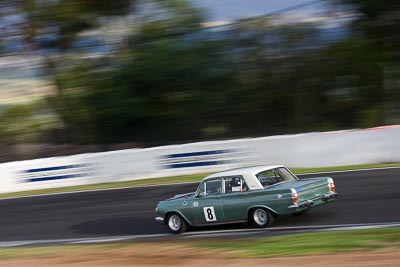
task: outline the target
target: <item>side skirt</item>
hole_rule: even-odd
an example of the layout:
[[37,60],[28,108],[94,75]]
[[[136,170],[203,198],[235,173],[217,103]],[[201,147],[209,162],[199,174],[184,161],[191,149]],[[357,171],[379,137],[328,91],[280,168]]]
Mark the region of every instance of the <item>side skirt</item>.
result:
[[207,223],[194,224],[192,225],[196,227],[199,226],[213,226],[220,225],[231,224],[242,223],[246,223],[249,221],[245,220],[240,220],[238,221],[229,221],[223,222]]

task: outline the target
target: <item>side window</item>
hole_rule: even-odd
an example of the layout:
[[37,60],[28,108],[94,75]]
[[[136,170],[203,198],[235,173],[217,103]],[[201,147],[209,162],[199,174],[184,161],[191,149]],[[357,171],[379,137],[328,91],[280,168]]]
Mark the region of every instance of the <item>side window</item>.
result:
[[225,188],[225,193],[242,192],[248,191],[248,187],[245,182],[242,176],[234,176],[230,177],[226,177],[224,178]]
[[213,179],[207,180],[200,184],[199,187],[198,192],[199,190],[199,194],[204,195],[213,195],[220,194],[222,191],[221,182],[220,178],[217,178]]
[[278,183],[284,181],[284,180],[281,176],[276,174],[275,170],[266,170],[268,171],[264,171],[257,174],[256,176],[262,185],[265,187]]

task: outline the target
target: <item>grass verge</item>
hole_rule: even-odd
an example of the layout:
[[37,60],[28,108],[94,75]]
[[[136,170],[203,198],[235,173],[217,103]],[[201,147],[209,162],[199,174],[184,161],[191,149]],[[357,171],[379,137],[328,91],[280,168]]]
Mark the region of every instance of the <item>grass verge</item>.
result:
[[239,257],[266,257],[289,256],[324,254],[364,250],[371,250],[393,248],[400,248],[400,228],[386,228],[382,229],[372,229],[345,231],[322,232],[290,235],[239,241],[201,241],[194,245],[205,248],[221,248],[228,251],[237,251],[236,255]]
[[111,257],[121,251],[132,251],[132,253],[144,253],[143,251],[161,251],[158,256],[167,259],[171,252],[171,247],[175,250],[181,249],[189,257],[198,255],[199,251],[207,252],[216,255],[221,253],[216,253],[216,249],[222,253],[227,252],[226,257],[253,258],[258,258],[292,256],[307,255],[329,254],[359,251],[367,251],[383,249],[400,249],[400,228],[371,229],[312,233],[290,235],[253,239],[247,239],[224,241],[183,241],[150,243],[146,242],[127,242],[96,245],[68,245],[32,247],[0,248],[0,260],[25,258],[46,257],[53,257],[69,255],[72,257],[76,254],[85,255],[106,254]]
[[[0,194],[0,198],[18,197],[25,196],[39,195],[44,194],[60,193],[71,192],[76,192],[88,190],[95,190],[115,188],[119,188],[139,186],[150,185],[156,185],[177,183],[192,182],[198,182],[208,174],[197,174],[195,175],[191,175],[170,177],[158,178],[145,179],[121,182],[106,183],[76,186],[46,189],[26,191],[7,193]],[[395,167],[400,167],[400,163],[386,163],[384,164],[379,164],[357,165],[334,167],[314,168],[294,169],[290,169],[296,174],[300,174],[318,172],[323,172],[347,170],[366,169],[372,168]]]

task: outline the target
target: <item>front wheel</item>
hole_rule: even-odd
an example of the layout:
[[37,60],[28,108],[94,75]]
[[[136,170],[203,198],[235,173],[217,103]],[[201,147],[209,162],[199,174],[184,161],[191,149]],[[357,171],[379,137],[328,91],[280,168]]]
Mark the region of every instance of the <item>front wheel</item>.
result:
[[251,223],[254,227],[261,228],[269,226],[274,222],[274,218],[272,214],[267,210],[263,208],[256,208],[252,210],[250,214],[251,214],[250,219]]
[[167,225],[168,227],[171,232],[177,234],[182,233],[186,231],[186,223],[184,219],[178,214],[177,213],[173,213],[167,216]]

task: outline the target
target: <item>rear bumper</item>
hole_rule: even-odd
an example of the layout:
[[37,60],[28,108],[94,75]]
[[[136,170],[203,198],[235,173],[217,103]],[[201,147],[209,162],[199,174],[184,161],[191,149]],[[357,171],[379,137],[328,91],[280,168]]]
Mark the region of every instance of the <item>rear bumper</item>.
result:
[[305,208],[309,208],[313,206],[317,206],[334,199],[335,198],[338,196],[338,193],[330,193],[316,198],[300,202],[301,203],[295,204],[294,204],[288,207],[289,209],[294,210]]

